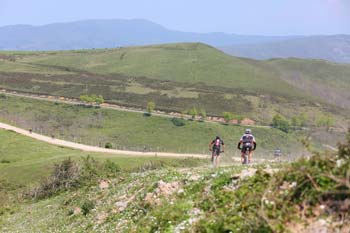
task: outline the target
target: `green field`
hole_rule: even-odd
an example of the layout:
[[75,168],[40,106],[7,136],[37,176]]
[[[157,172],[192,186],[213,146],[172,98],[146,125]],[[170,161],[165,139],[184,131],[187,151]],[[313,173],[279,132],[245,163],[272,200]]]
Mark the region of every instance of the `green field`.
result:
[[170,166],[182,166],[180,165],[191,166],[201,163],[199,159],[187,160],[183,158],[178,158],[141,157],[93,153],[84,152],[52,145],[23,136],[10,131],[0,130],[0,138],[1,142],[0,151],[0,167],[1,179],[4,179],[16,186],[26,186],[29,184],[34,184],[42,178],[50,174],[54,163],[55,164],[69,157],[76,160],[89,155],[98,160],[106,160],[108,159],[118,164],[122,170],[127,171],[137,168],[150,161],[162,161]]
[[[240,126],[184,120],[185,126],[177,126],[173,123],[171,118],[167,118],[155,116],[148,117],[140,113],[125,112],[116,110],[104,109],[48,102],[16,97],[0,98],[0,120],[20,127],[26,129],[32,128],[34,131],[48,135],[54,135],[58,138],[99,146],[103,146],[108,142],[112,143],[115,148],[127,150],[145,151],[161,151],[183,153],[197,153],[208,154],[208,143],[217,135],[222,136],[226,143],[226,154],[231,157],[232,155],[239,156],[236,146],[246,127]],[[278,147],[282,149],[287,155],[297,153],[304,150],[294,134],[288,134],[276,129],[261,127],[252,127],[253,132],[257,139],[258,147],[257,153],[264,157],[270,156],[273,150]]]
[[[267,61],[258,61],[229,56],[207,45],[191,43],[187,44],[173,44],[113,49],[43,52],[0,52],[0,83],[0,87],[14,90],[62,96],[78,97],[82,94],[101,94],[109,102],[130,106],[144,108],[149,100],[155,101],[158,109],[181,112],[192,107],[205,108],[210,115],[220,115],[225,111],[230,111],[240,115],[255,119],[260,123],[269,124],[273,115],[279,113],[289,116],[297,112],[330,112],[337,116],[346,116],[345,110],[337,107],[348,107],[348,94],[350,66],[311,60],[278,59]],[[297,80],[304,80],[303,85]]]

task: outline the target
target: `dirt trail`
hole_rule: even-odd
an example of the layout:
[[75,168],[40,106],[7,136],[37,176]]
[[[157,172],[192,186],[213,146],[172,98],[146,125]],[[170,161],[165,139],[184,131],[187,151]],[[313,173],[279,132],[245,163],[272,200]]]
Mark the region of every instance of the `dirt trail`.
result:
[[121,155],[138,156],[149,156],[172,157],[185,157],[204,158],[208,158],[208,155],[198,154],[183,154],[177,153],[155,152],[143,152],[129,151],[109,149],[92,146],[76,143],[59,139],[56,139],[46,136],[35,133],[31,133],[27,130],[15,127],[4,123],[0,123],[0,128],[3,129],[13,131],[19,134],[30,137],[34,139],[55,145],[61,146],[69,148],[76,149],[84,151],[91,152],[105,153]]

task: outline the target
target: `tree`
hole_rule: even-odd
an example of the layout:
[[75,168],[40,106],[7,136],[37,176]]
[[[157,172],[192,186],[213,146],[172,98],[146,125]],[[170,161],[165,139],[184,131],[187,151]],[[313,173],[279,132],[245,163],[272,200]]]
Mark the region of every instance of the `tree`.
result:
[[147,104],[147,112],[150,116],[154,110],[156,106],[154,102],[153,101],[149,101]]
[[198,114],[198,112],[196,108],[194,107],[188,111],[188,113],[192,118],[192,120],[194,120]]
[[288,132],[290,129],[290,124],[288,120],[284,117],[278,114],[276,114],[273,118],[272,122],[272,126],[275,128],[279,129],[284,132],[288,133]]
[[316,125],[319,127],[326,127],[327,131],[331,128],[330,127],[334,124],[334,119],[331,115],[327,115],[322,114],[318,115],[318,116],[316,120]]
[[98,105],[100,105],[104,103],[104,99],[102,95],[98,95],[100,96],[94,96],[94,102]]
[[223,116],[226,123],[229,123],[229,121],[233,120],[234,116],[234,114],[230,112],[223,112]]
[[81,95],[79,98],[81,101],[85,103],[90,105],[94,105],[95,104],[99,106],[99,105],[104,103],[104,99],[102,95],[98,95],[98,96],[94,94],[90,95],[92,96],[86,95]]
[[292,117],[291,120],[291,125],[295,128],[301,127],[300,128],[305,126],[306,124],[307,117],[306,117],[305,113],[299,113],[301,114]]
[[202,121],[204,121],[206,119],[207,115],[206,110],[202,108],[202,109],[199,110],[199,116],[200,116]]

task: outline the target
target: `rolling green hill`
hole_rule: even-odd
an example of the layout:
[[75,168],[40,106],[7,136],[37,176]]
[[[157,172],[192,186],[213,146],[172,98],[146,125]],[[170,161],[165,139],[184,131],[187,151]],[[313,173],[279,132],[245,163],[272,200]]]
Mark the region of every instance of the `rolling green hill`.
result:
[[[245,129],[243,126],[227,125],[216,123],[212,123],[191,121],[183,120],[184,126],[176,126],[171,118],[167,118],[155,116],[147,117],[140,113],[126,112],[107,109],[90,108],[82,106],[55,103],[15,97],[9,97],[5,99],[0,99],[0,121],[18,126],[25,129],[31,128],[35,131],[47,135],[54,135],[58,138],[103,147],[108,142],[112,143],[113,147],[125,150],[148,151],[158,151],[182,153],[194,153],[209,154],[208,149],[208,143],[217,135],[221,135],[226,142],[226,157],[239,156],[236,145]],[[252,127],[253,132],[258,141],[259,150],[255,153],[264,157],[272,156],[272,152],[276,147],[280,147],[286,154],[292,156],[302,151],[303,147],[298,140],[298,136],[293,134],[288,134],[276,129],[261,127]]]
[[[159,109],[181,112],[194,106],[206,109],[210,115],[221,115],[223,111],[231,111],[237,114],[249,117],[266,124],[270,123],[272,116],[277,112],[289,116],[296,112],[314,112],[313,107],[317,107],[318,111],[335,113],[335,115],[346,115],[343,110],[335,107],[349,107],[347,88],[349,84],[348,77],[350,66],[310,60],[303,60],[283,59],[267,61],[259,61],[229,56],[209,46],[199,43],[190,43],[186,44],[171,44],[141,47],[133,47],[104,50],[91,50],[43,52],[0,52],[0,87],[22,91],[76,97],[84,93],[101,94],[107,101],[124,105],[138,107],[145,107],[148,101],[153,100]],[[341,92],[336,88],[340,86]]]

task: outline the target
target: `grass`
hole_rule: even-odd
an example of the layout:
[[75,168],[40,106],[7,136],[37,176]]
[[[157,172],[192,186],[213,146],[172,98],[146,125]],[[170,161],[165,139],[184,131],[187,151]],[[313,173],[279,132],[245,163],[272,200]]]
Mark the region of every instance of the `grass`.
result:
[[[256,169],[256,173],[244,178],[236,174],[246,174],[241,166],[235,166],[217,169],[197,168],[181,170],[167,169],[137,173],[124,173],[113,179],[109,179],[108,188],[102,189],[95,185],[63,193],[48,199],[32,202],[23,203],[9,213],[0,216],[0,221],[5,231],[76,232],[174,232],[178,231],[193,232],[288,232],[296,227],[304,229],[321,219],[325,220],[328,231],[346,230],[350,223],[348,218],[349,210],[342,207],[347,204],[349,189],[346,172],[349,166],[349,144],[343,144],[340,155],[317,155],[308,160],[301,160],[291,164],[282,164],[272,167],[268,164],[250,167],[250,172]],[[271,173],[271,168],[276,168],[280,171]],[[172,190],[165,187],[176,187]]]
[[[243,126],[226,125],[217,123],[211,123],[192,121],[185,121],[185,126],[176,126],[173,122],[171,118],[167,118],[154,116],[148,117],[140,113],[133,113],[106,109],[90,108],[35,100],[15,97],[10,97],[0,100],[0,120],[13,124],[26,129],[32,128],[34,131],[48,135],[54,134],[56,137],[88,144],[104,146],[108,142],[112,143],[114,148],[144,151],[161,151],[183,153],[208,153],[208,144],[216,135],[220,135],[225,141],[227,145],[226,152],[229,157],[233,155],[239,156],[236,145],[245,129]],[[280,148],[287,154],[293,154],[302,150],[302,147],[298,141],[296,136],[292,134],[286,134],[276,129],[257,127],[252,127],[253,132],[257,139],[258,147],[257,153],[264,157],[269,156],[276,147]]]
[[181,158],[177,159],[176,158],[142,157],[133,157],[127,156],[96,153],[89,153],[71,149],[59,147],[42,142],[23,136],[22,136],[10,131],[0,130],[0,138],[1,142],[0,151],[0,161],[5,160],[9,162],[0,164],[1,179],[4,179],[18,186],[26,186],[29,184],[34,184],[42,178],[47,176],[51,171],[54,164],[69,157],[75,160],[89,156],[102,161],[108,159],[118,164],[123,171],[129,171],[149,163],[163,161],[164,165],[175,166],[181,166],[187,163],[187,165],[194,165],[198,162],[199,164],[201,160],[187,161]]
[[[316,110],[322,112],[327,111],[332,112],[336,111],[335,116],[341,115],[345,116],[344,110],[333,106],[346,107],[348,80],[349,66],[305,60],[281,59],[269,61],[257,61],[229,56],[209,46],[202,44],[189,43],[187,44],[172,44],[114,49],[42,52],[0,52],[5,57],[0,62],[0,87],[14,90],[62,96],[77,97],[86,93],[103,95],[107,101],[128,106],[139,107],[145,107],[148,101],[154,101],[158,109],[181,112],[192,107],[203,108],[211,115],[220,115],[225,111],[231,112],[252,118],[263,124],[269,124],[274,114],[285,111],[287,115],[303,111],[313,112],[316,106]],[[307,83],[308,90],[293,79],[295,73]],[[339,92],[335,87],[339,87],[344,91]]]

